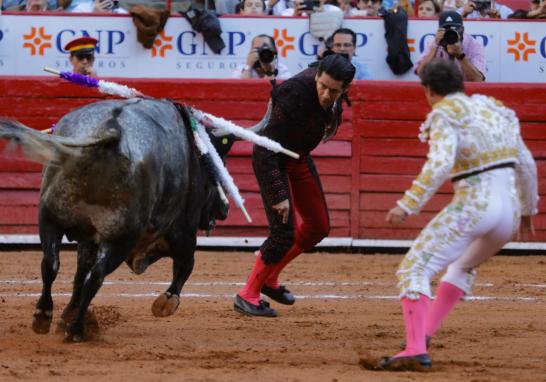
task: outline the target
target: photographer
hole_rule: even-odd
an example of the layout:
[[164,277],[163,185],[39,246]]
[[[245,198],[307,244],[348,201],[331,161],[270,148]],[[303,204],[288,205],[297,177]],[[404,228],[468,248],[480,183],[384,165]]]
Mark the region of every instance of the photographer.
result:
[[276,45],[274,40],[270,35],[262,34],[253,38],[246,63],[239,66],[233,73],[233,78],[264,78],[269,80],[280,79],[288,79],[291,75],[287,67],[278,61]]
[[471,81],[480,82],[485,80],[485,58],[484,47],[470,35],[464,32],[463,20],[460,14],[454,11],[447,11],[440,14],[439,21],[439,27],[436,33],[434,41],[429,42],[425,48],[422,55],[416,64],[416,74],[420,75],[421,72],[426,65],[435,58],[453,61],[462,73],[465,81]]
[[507,19],[509,15],[513,13],[512,9],[504,5],[495,2],[491,0],[476,0],[472,1],[468,1],[463,8],[459,8],[457,11],[465,18],[498,18]]

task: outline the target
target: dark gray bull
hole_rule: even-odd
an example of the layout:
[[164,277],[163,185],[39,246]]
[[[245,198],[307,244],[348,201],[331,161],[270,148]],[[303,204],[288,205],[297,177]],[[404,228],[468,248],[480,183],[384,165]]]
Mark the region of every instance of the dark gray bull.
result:
[[[69,341],[81,341],[84,337],[86,315],[91,301],[101,286],[105,277],[126,261],[136,273],[142,273],[146,267],[161,257],[168,256],[173,259],[172,282],[167,291],[156,299],[151,308],[155,316],[172,315],[178,308],[180,291],[193,270],[197,228],[209,229],[216,218],[222,220],[227,217],[228,208],[220,199],[199,158],[187,120],[170,101],[140,99],[104,101],[82,107],[64,116],[57,125],[55,135],[47,135],[8,120],[0,120],[0,138],[10,138],[24,147],[28,153],[48,162],[44,170],[39,207],[39,233],[44,255],[41,266],[43,289],[34,313],[33,328],[36,333],[47,333],[51,326],[53,307],[51,289],[59,268],[59,252],[63,235],[72,241],[77,241],[77,269],[74,279],[73,294],[61,317],[61,324],[66,325],[65,338]],[[218,152],[225,156],[234,140],[224,141]]]

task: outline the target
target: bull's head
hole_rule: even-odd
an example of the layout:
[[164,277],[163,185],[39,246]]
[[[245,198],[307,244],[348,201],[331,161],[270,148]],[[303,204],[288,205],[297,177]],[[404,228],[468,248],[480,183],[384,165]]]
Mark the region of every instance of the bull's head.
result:
[[[199,225],[199,229],[210,231],[216,226],[216,220],[225,220],[228,214],[229,206],[221,197],[215,185],[209,180],[207,187],[207,200],[201,215],[201,219]],[[224,161],[227,155],[235,142],[240,139],[232,134],[228,134],[216,129],[206,128],[212,143],[222,160]],[[258,124],[249,128],[252,131],[259,134],[267,124],[271,111],[271,104],[269,104],[266,114]]]

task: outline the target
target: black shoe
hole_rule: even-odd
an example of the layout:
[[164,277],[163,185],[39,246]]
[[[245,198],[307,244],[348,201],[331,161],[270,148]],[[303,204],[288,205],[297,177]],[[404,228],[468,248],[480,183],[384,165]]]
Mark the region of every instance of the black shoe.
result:
[[234,310],[242,314],[252,316],[277,317],[277,312],[269,307],[269,303],[263,300],[260,300],[259,305],[255,305],[245,300],[237,294],[235,299],[234,306]]
[[[426,336],[426,346],[427,350],[429,349],[431,340],[432,338],[428,336]],[[401,350],[405,350],[406,346],[406,342],[407,341],[403,340],[400,345]]]
[[423,354],[411,356],[393,357],[384,357],[380,362],[378,366],[380,370],[401,371],[412,371],[427,370],[431,368],[432,362],[428,354],[427,353]]
[[277,288],[273,288],[268,286],[264,284],[261,289],[261,293],[269,297],[273,300],[279,303],[287,305],[293,305],[296,300],[294,296],[285,286],[281,285]]

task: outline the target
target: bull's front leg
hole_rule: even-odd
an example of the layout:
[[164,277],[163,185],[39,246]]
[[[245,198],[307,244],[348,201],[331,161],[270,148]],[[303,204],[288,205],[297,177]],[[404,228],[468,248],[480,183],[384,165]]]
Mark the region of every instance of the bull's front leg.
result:
[[49,332],[53,314],[53,302],[51,294],[52,285],[57,275],[60,266],[59,255],[63,234],[62,230],[49,218],[46,211],[40,210],[40,216],[39,231],[43,254],[41,265],[41,271],[43,287],[40,297],[36,305],[36,309],[34,313],[32,327],[34,332],[40,334],[44,334]]
[[125,238],[114,243],[100,244],[98,252],[96,262],[86,276],[81,290],[80,303],[75,315],[68,325],[65,334],[65,340],[71,342],[81,342],[84,338],[85,319],[90,303],[102,285],[105,277],[119,267],[119,265],[123,262],[130,252],[130,250],[134,244],[134,240],[125,239]]
[[183,286],[193,271],[194,263],[194,254],[196,246],[196,231],[181,238],[172,239],[168,239],[169,245],[169,256],[173,258],[173,279],[171,284],[167,291],[158,297],[154,302],[152,306],[152,312],[154,316],[161,317],[168,316],[174,314],[179,306],[180,298],[179,296]]

